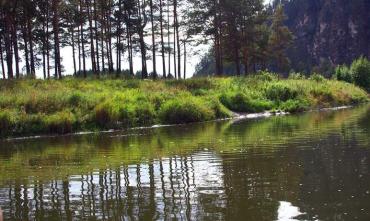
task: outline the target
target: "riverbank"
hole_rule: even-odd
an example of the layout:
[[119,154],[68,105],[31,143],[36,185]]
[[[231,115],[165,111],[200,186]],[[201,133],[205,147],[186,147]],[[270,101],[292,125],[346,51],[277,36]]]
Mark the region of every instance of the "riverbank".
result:
[[276,76],[269,74],[264,74],[255,76],[239,78],[206,78],[176,81],[172,80],[145,81],[137,80],[114,80],[104,79],[98,80],[66,79],[59,81],[52,80],[48,81],[34,80],[0,81],[0,137],[35,135],[40,134],[64,134],[73,132],[118,129],[159,124],[173,124],[198,122],[231,117],[235,113],[256,113],[268,111],[300,112],[320,108],[360,104],[368,101],[368,94],[363,90],[351,84],[337,81],[321,79],[291,79],[279,80]]

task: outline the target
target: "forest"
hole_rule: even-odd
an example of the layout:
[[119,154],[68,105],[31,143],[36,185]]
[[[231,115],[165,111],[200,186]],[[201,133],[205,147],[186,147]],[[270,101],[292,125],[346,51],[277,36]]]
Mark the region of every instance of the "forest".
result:
[[[262,0],[204,1],[194,0],[51,0],[2,0],[0,11],[0,55],[2,75],[3,79],[21,78],[25,76],[35,79],[38,69],[42,74],[38,77],[61,79],[65,74],[86,77],[90,74],[98,76],[102,74],[110,74],[141,77],[186,78],[188,50],[202,44],[210,45],[215,62],[215,75],[222,75],[224,64],[232,62],[236,66],[235,74],[239,75],[265,69],[269,67],[279,71],[287,71],[289,62],[284,52],[292,42],[293,35],[284,24],[286,17],[280,5],[266,6]],[[73,57],[73,64],[64,64],[61,52],[64,47],[71,51],[67,55]],[[133,61],[136,55],[141,58],[140,67],[135,70]],[[73,73],[65,73],[64,65],[73,66]],[[158,73],[158,65],[162,71]]]

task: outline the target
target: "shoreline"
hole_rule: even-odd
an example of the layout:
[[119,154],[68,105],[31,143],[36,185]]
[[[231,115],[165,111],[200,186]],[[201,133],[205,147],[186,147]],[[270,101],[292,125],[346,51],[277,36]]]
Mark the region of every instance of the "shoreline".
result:
[[46,81],[34,80],[14,81],[11,85],[0,81],[0,139],[31,137],[35,138],[48,136],[76,134],[110,133],[116,131],[184,124],[225,119],[236,119],[268,117],[272,115],[285,115],[289,113],[297,113],[330,107],[343,108],[343,106],[356,105],[369,102],[370,98],[368,93],[355,85],[333,80],[291,79],[279,79],[273,74],[266,73],[258,75],[252,75],[247,77],[211,78],[190,79],[181,81],[171,80],[146,81],[134,80],[92,80],[80,81],[73,79],[67,79],[59,81]]
[[[277,116],[283,117],[289,115],[296,115],[313,112],[339,111],[342,110],[354,108],[362,105],[366,105],[366,103],[358,105],[349,105],[333,107],[325,108],[316,108],[305,111],[293,113],[285,112],[278,112],[268,111],[260,113],[234,113],[233,112],[234,116],[229,118],[223,118],[207,121],[203,121],[187,123],[177,124],[158,125],[154,125],[146,127],[135,127],[123,129],[114,129],[98,131],[84,131],[72,133],[64,134],[50,134],[30,136],[17,137],[5,138],[0,138],[0,142],[3,141],[17,141],[32,140],[49,138],[70,137],[89,135],[93,135],[110,134],[127,131],[128,132],[137,130],[154,129],[168,127],[173,127],[211,122],[230,121],[234,121],[234,122],[246,120],[258,119],[269,118]],[[130,133],[118,136],[111,136],[114,137],[127,137],[142,134],[128,134]]]

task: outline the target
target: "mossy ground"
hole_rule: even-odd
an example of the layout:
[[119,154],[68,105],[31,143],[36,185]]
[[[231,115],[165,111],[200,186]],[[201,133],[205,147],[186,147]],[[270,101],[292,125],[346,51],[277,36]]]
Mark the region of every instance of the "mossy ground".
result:
[[333,80],[317,79],[279,79],[274,74],[266,74],[237,78],[205,78],[185,80],[161,80],[153,81],[149,80],[97,79],[81,79],[67,78],[63,80],[34,80],[0,81],[0,136],[21,136],[39,134],[62,134],[88,130],[121,129],[129,127],[146,126],[157,124],[168,124],[198,122],[233,116],[231,112],[239,112],[244,113],[282,110],[290,112],[299,112],[316,108],[356,104],[368,101],[368,94],[363,90],[351,84]]

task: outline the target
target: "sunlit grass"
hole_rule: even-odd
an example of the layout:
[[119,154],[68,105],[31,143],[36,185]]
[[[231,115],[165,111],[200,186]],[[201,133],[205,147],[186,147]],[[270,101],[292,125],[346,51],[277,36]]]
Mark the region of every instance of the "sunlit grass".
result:
[[243,113],[252,112],[275,111],[279,110],[293,112],[299,112],[316,108],[356,104],[368,101],[368,96],[365,91],[351,84],[332,80],[322,79],[318,77],[310,79],[292,78],[283,80],[272,74],[264,73],[256,76],[236,78],[205,78],[185,80],[163,80],[153,81],[149,80],[91,79],[86,80],[69,78],[60,81],[52,80],[47,81],[35,80],[0,81],[0,136],[20,136],[45,133],[55,133],[59,134],[87,130],[116,129],[157,124],[184,123],[212,120],[218,118],[230,117],[234,111]]

